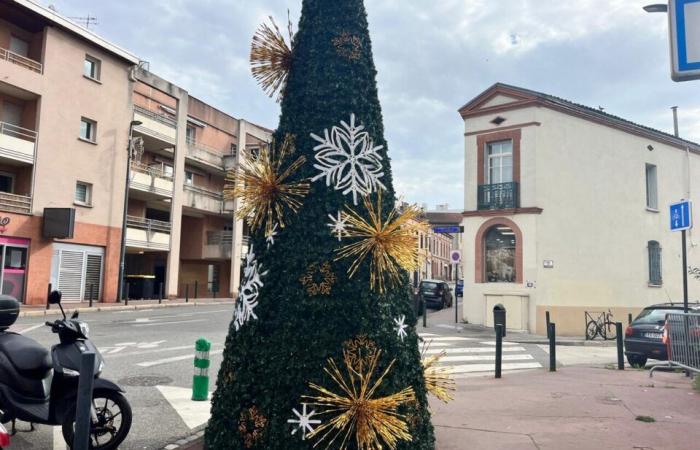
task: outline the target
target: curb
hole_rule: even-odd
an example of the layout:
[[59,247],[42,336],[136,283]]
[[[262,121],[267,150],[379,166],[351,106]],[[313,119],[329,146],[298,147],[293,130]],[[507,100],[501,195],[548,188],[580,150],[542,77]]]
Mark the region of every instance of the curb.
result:
[[203,429],[185,437],[163,447],[162,450],[174,450],[178,449],[185,450],[190,449],[192,444],[196,444],[195,440],[196,441],[203,440],[205,430]]
[[[137,310],[166,308],[183,307],[191,307],[213,305],[219,305],[234,304],[234,300],[227,300],[229,301],[207,302],[173,303],[153,304],[146,304],[123,306],[99,306],[91,308],[89,307],[65,308],[66,314],[70,312],[77,311],[81,313]],[[56,315],[61,315],[60,309],[48,309],[50,310],[26,311],[20,311],[19,317],[38,317]]]
[[[575,346],[598,347],[616,347],[615,341],[609,341],[610,343],[602,341],[567,341],[557,340],[556,343],[557,346]],[[531,340],[513,340],[505,339],[504,342],[509,342],[521,344],[549,345],[549,339]]]

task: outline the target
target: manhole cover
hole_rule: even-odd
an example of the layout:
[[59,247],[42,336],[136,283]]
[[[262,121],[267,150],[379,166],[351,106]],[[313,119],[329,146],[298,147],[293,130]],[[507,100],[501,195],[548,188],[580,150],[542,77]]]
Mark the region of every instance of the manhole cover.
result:
[[121,379],[118,382],[119,385],[131,386],[148,387],[153,387],[159,385],[171,384],[173,380],[171,378],[163,376],[136,376],[134,377],[129,377]]

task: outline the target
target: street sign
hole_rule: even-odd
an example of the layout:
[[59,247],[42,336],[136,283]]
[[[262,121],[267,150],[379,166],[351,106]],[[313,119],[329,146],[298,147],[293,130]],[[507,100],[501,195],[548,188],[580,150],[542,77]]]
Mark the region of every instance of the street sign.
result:
[[670,205],[670,227],[671,231],[682,231],[692,228],[692,204],[690,200],[684,200]]
[[433,227],[433,231],[436,233],[447,233],[452,234],[463,233],[464,229],[463,230],[463,226],[459,226],[455,225],[456,226],[439,226]]
[[672,70],[672,80],[677,81],[684,81],[696,79],[700,79],[700,0],[669,0],[669,21],[671,56]]
[[452,250],[450,254],[450,260],[453,264],[457,264],[461,262],[461,251],[457,250]]

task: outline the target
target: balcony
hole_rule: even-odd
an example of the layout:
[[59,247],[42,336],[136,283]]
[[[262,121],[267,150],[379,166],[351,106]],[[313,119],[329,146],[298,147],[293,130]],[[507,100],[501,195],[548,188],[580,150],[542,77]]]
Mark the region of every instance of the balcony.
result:
[[204,248],[203,257],[205,259],[230,259],[232,252],[232,244],[233,236],[231,231],[207,231],[207,241]]
[[4,48],[0,48],[0,60],[5,60],[9,62],[20,66],[26,69],[40,74],[43,73],[43,68],[42,64],[32,59],[22,56]]
[[34,131],[4,122],[0,122],[0,159],[4,158],[30,164],[34,164],[35,147],[38,134]]
[[217,215],[222,215],[227,214],[226,206],[229,203],[224,201],[223,193],[219,192],[215,192],[192,185],[187,184],[184,186],[185,196],[183,206]]
[[224,155],[213,148],[197,142],[187,137],[187,150],[186,157],[192,162],[205,169],[214,169],[218,172],[224,172]]
[[519,200],[518,183],[513,182],[503,183],[483,185],[478,185],[478,210],[488,210],[511,209],[519,207]]
[[172,198],[173,193],[173,178],[161,169],[153,167],[132,160],[131,166],[130,189],[136,190],[152,194],[158,197]]
[[169,251],[170,247],[170,239],[171,223],[167,222],[143,218],[144,217],[127,216],[126,245],[129,247],[143,249]]
[[134,120],[142,122],[141,125],[134,126],[134,131],[150,136],[171,145],[175,145],[177,138],[177,122],[172,118],[167,115],[148,110],[142,107],[134,105]]
[[3,192],[0,192],[0,210],[2,211],[26,214],[31,214],[31,204],[32,200],[31,196],[20,195]]

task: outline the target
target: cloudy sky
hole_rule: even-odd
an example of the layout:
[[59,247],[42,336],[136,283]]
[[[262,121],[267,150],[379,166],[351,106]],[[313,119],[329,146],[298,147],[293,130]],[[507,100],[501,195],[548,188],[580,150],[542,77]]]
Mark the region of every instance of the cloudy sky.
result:
[[[700,81],[677,83],[670,81],[666,14],[646,14],[641,8],[653,0],[366,0],[385,125],[398,191],[408,201],[429,204],[448,203],[452,209],[462,207],[463,126],[456,109],[497,81],[545,92],[594,107],[603,106],[607,112],[672,133],[671,106],[679,106],[681,136],[700,143]],[[270,128],[277,127],[279,106],[259,89],[249,72],[248,57],[250,42],[257,26],[270,15],[285,24],[287,9],[296,25],[302,0],[40,0],[67,16],[96,16],[99,23],[92,30],[150,62],[151,70],[185,88],[193,95],[237,117],[242,117]]]

